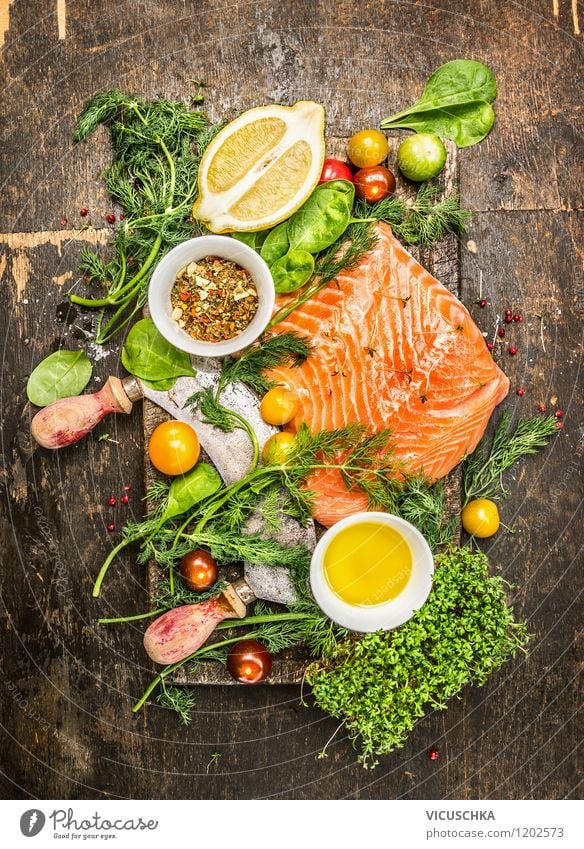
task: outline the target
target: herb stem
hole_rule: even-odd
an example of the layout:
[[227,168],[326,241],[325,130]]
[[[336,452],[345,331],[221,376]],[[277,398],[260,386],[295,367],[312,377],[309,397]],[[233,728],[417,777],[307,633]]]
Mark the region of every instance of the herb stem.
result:
[[[239,636],[220,641],[210,645],[204,646],[181,660],[171,665],[165,667],[151,682],[140,699],[136,702],[132,708],[133,713],[138,712],[143,706],[156,687],[163,683],[165,678],[174,672],[186,663],[207,652],[213,650],[238,642],[242,638]],[[260,634],[252,631],[246,636],[250,638],[254,638]]]
[[124,539],[114,547],[104,562],[95,581],[92,592],[92,597],[96,598],[99,597],[102,584],[106,574],[111,564],[119,552],[135,541],[135,537],[129,537],[131,538]]
[[100,618],[98,621],[99,624],[108,624],[123,623],[142,620],[153,617],[159,614],[166,612],[169,608],[160,608],[140,614],[122,617],[108,618]]

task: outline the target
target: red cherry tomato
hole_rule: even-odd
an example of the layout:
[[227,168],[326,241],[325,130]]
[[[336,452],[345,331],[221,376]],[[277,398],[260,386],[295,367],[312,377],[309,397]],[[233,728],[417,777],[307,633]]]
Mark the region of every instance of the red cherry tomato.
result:
[[227,667],[232,677],[241,683],[252,684],[258,683],[266,679],[272,669],[272,655],[264,645],[256,640],[249,639],[239,641],[232,646],[227,657]]
[[347,180],[353,183],[353,173],[347,164],[337,159],[325,159],[320,178],[318,182],[322,183],[334,180],[341,179]]
[[360,169],[355,175],[354,179],[356,196],[360,199],[364,199],[369,203],[374,203],[384,199],[389,196],[395,191],[396,185],[395,177],[391,171],[383,166],[379,165]]
[[188,588],[195,591],[203,591],[209,589],[216,582],[218,575],[218,568],[215,560],[210,553],[202,549],[195,549],[185,554],[182,558],[180,564],[180,574],[183,581]]

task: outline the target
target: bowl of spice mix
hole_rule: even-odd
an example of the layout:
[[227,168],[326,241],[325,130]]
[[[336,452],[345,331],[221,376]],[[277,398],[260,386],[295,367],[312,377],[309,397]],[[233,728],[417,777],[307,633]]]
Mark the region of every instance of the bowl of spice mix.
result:
[[163,258],[154,271],[150,284],[148,305],[151,316],[160,333],[174,346],[193,355],[200,356],[221,357],[236,353],[253,343],[265,329],[273,313],[275,293],[272,277],[267,265],[252,248],[228,236],[206,235],[191,239],[175,247]]

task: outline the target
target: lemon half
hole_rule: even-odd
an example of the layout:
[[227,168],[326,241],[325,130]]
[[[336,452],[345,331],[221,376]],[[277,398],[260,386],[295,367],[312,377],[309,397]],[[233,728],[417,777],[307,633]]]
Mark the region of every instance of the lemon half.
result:
[[325,155],[324,128],[324,108],[313,101],[300,101],[291,107],[273,105],[254,108],[245,112],[225,127],[208,146],[200,162],[198,177],[199,195],[193,207],[193,217],[203,222],[208,229],[216,233],[231,231],[253,231],[267,229],[286,219],[301,206],[316,186],[321,173]]

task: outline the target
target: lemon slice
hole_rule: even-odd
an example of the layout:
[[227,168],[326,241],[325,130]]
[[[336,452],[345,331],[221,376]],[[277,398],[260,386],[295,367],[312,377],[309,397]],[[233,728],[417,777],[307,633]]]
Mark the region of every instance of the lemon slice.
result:
[[313,101],[300,101],[291,107],[273,105],[254,108],[245,112],[223,129],[210,144],[202,157],[198,174],[199,196],[193,207],[193,217],[203,222],[214,233],[230,231],[255,231],[269,228],[286,219],[301,206],[316,186],[321,173],[325,154],[324,129],[324,108]]

